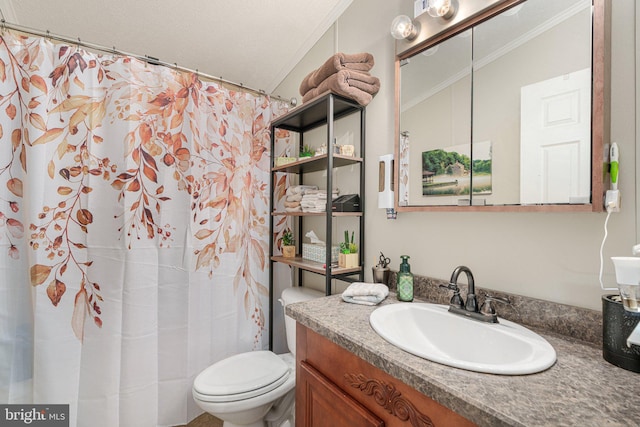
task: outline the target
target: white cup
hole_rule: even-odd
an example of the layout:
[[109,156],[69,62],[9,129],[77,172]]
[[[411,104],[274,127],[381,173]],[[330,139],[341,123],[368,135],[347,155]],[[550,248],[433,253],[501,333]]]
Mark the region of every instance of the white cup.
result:
[[616,279],[622,300],[624,309],[628,311],[636,312],[640,312],[640,257],[612,257],[616,274]]

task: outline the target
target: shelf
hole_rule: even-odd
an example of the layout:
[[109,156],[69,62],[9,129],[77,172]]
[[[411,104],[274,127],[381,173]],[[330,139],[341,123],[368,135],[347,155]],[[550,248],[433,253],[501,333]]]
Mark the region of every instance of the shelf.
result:
[[[279,174],[294,176],[299,184],[308,183],[306,173],[316,173],[309,182],[321,183],[322,187],[329,190],[335,188],[334,175],[333,171],[339,169],[351,178],[357,176],[353,183],[359,185],[359,190],[355,190],[359,196],[362,207],[365,201],[365,124],[366,108],[353,101],[328,91],[308,101],[277,118],[271,124],[271,153],[278,153],[277,149],[279,129],[297,133],[297,141],[301,147],[306,140],[305,133],[311,130],[326,128],[326,138],[322,138],[322,133],[313,131],[311,137],[312,143],[321,140],[329,149],[329,153],[311,157],[284,159],[292,163],[275,166],[276,159],[271,159],[270,182],[271,194],[269,208],[270,215],[269,228],[270,239],[269,248],[269,265],[273,267],[276,263],[288,265],[292,270],[292,282],[303,288],[308,280],[313,281],[314,277],[308,277],[310,272],[324,277],[325,295],[332,295],[335,280],[346,282],[364,281],[364,224],[365,216],[364,212],[332,212],[332,200],[323,200],[320,208],[328,212],[287,212],[284,206],[275,206],[276,200],[273,192],[282,190],[276,184],[280,180]],[[328,266],[322,262],[315,262],[302,258],[301,254],[292,258],[274,255],[276,240],[276,222],[280,225],[286,222],[286,226],[301,237],[311,226],[320,228],[320,223],[324,223],[324,233],[327,238],[326,246],[319,259],[327,259],[333,246],[331,237],[338,232],[337,227],[347,221],[352,227],[355,222],[358,235],[360,265],[352,268],[339,268],[336,263]],[[339,129],[346,125],[360,136],[352,142],[358,157],[335,154],[333,147],[336,140],[335,127],[337,119],[343,119]],[[269,341],[271,350],[273,344],[274,278],[274,267],[269,269]],[[353,218],[348,220],[339,220],[335,218]],[[322,178],[316,175],[322,172]],[[296,248],[301,252],[301,245]]]
[[[292,258],[287,258],[280,256],[271,256],[271,261],[282,263],[289,265],[308,271],[324,275],[326,271],[323,263],[316,262],[305,259],[299,256]],[[362,270],[360,266],[352,268],[343,268],[335,267],[331,268],[331,276],[333,277],[348,274],[353,274],[358,273]]]
[[[275,216],[326,216],[326,212],[281,212],[275,211],[270,215]],[[364,214],[361,212],[332,212],[331,216],[336,217],[360,217]]]
[[[326,124],[328,115],[327,111],[329,99],[327,92],[291,110],[286,114],[276,120],[272,123],[272,127],[298,132],[304,132]],[[334,120],[365,109],[355,101],[333,94],[334,108]]]
[[[300,173],[305,172],[313,172],[325,170],[327,169],[328,161],[328,154],[319,155],[311,157],[284,165],[272,168],[272,172]],[[362,164],[363,159],[359,157],[347,156],[337,154],[333,154],[333,166],[336,167],[346,166],[354,164]]]

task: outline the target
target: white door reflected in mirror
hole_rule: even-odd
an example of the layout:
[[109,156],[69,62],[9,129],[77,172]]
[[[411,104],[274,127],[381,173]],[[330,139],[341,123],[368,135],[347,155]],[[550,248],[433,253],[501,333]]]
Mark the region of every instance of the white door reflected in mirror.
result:
[[522,204],[555,203],[590,203],[591,125],[591,69],[584,69],[575,72],[522,87],[521,92],[521,126],[520,199]]

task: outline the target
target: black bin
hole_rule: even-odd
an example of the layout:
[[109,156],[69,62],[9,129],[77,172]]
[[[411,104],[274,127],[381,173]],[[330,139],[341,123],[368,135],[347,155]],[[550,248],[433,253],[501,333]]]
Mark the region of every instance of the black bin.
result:
[[635,372],[640,373],[640,347],[635,345],[628,347],[626,341],[628,337],[640,321],[640,313],[628,312],[624,308],[619,295],[603,295],[602,300],[603,326],[603,356],[606,361],[623,369]]

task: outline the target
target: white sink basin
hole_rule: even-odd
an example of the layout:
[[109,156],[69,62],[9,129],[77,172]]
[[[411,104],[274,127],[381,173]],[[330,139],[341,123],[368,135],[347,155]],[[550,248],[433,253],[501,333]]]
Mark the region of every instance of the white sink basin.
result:
[[544,338],[524,327],[501,318],[497,324],[485,323],[460,316],[448,312],[448,306],[423,303],[398,303],[381,307],[373,311],[370,316],[370,324],[379,335],[392,344],[417,356],[446,365],[478,372],[506,375],[516,375],[536,373],[545,370],[554,364],[556,360],[555,350]]

